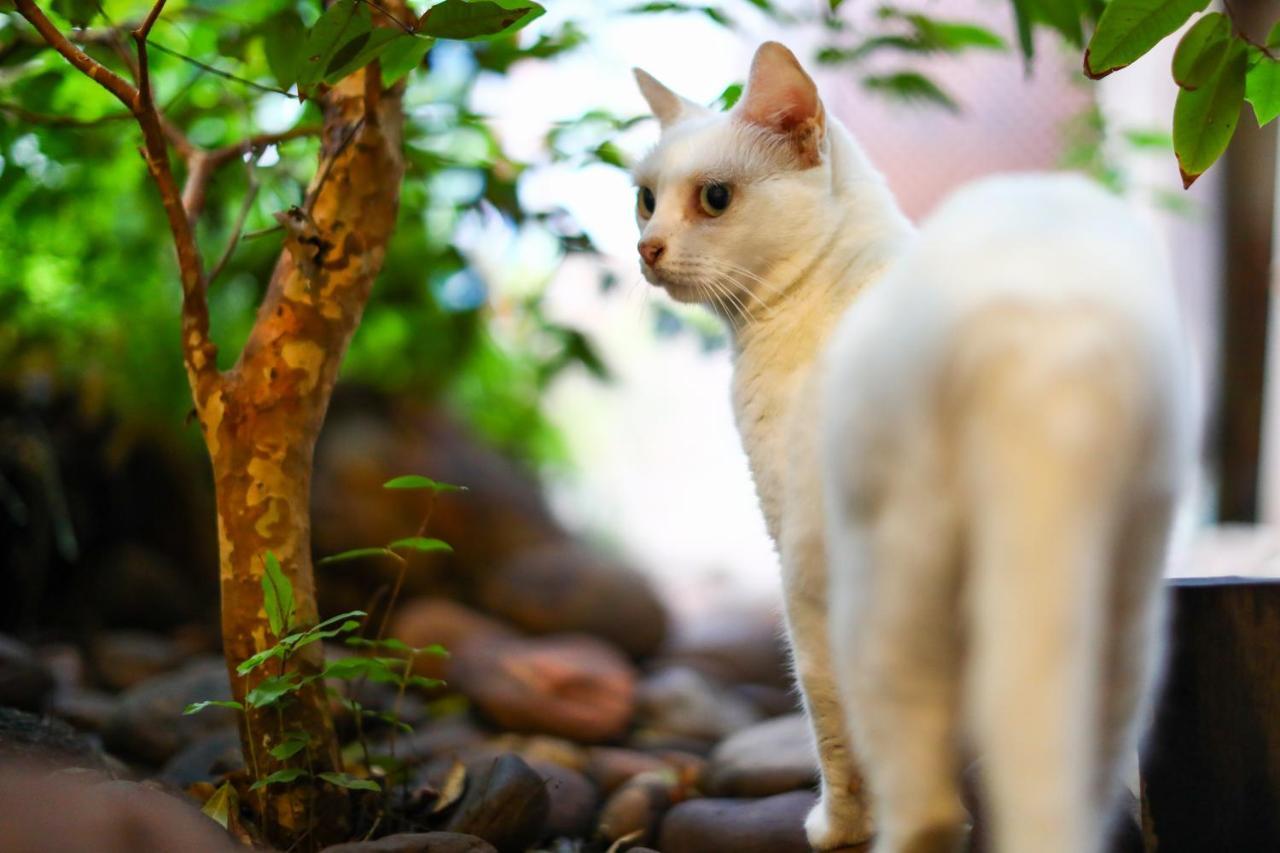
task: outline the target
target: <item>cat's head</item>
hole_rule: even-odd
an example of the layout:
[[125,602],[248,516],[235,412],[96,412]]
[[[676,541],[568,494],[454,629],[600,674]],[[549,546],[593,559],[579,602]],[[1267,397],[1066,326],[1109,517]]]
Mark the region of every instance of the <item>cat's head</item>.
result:
[[755,53],[744,94],[731,111],[718,113],[680,97],[641,69],[635,69],[636,81],[662,128],[659,143],[634,169],[641,272],[648,281],[663,287],[678,301],[710,303],[724,311],[752,312],[752,306],[765,304],[781,285],[771,279],[788,260],[819,239],[833,199],[826,114],[813,82],[786,46],[768,41]]

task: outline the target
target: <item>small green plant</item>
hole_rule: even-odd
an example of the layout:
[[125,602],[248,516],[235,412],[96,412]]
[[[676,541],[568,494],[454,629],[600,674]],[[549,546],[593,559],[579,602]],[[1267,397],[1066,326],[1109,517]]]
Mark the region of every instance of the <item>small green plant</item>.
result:
[[[408,687],[431,689],[443,686],[443,681],[414,674],[414,663],[421,656],[447,656],[447,650],[437,644],[416,648],[398,639],[385,637],[388,618],[402,587],[407,563],[403,552],[445,552],[453,550],[445,541],[425,536],[435,495],[466,489],[418,475],[398,476],[383,485],[390,490],[428,490],[434,496],[417,534],[381,546],[353,549],[319,560],[320,565],[377,556],[394,558],[401,568],[374,636],[362,635],[369,626],[369,613],[363,610],[347,611],[304,628],[297,623],[293,588],[274,553],[265,553],[261,581],[264,611],[275,642],[243,661],[235,672],[243,678],[264,667],[270,673],[245,694],[245,701],[206,700],[189,704],[183,712],[190,715],[214,706],[244,712],[247,708],[275,710],[280,727],[268,740],[270,756],[290,765],[257,779],[248,790],[261,792],[268,786],[318,780],[351,790],[386,793],[374,777],[392,775],[399,767],[395,754],[395,733],[412,731],[401,719],[398,711]],[[299,691],[316,680],[361,684],[367,681],[395,686],[397,696],[390,711],[372,710],[353,698],[357,691],[326,688],[327,694],[353,714],[359,750],[346,759],[363,765],[363,774],[336,771],[316,772],[312,759],[313,735],[305,730],[284,727],[285,709]],[[307,676],[291,664],[298,652],[313,643],[339,639],[356,654],[328,662],[320,672]],[[390,756],[372,756],[365,735],[366,724],[372,719],[391,727]],[[220,796],[215,820],[227,811],[225,800],[229,795],[224,785],[214,796]],[[245,756],[250,766],[256,765],[256,756]]]

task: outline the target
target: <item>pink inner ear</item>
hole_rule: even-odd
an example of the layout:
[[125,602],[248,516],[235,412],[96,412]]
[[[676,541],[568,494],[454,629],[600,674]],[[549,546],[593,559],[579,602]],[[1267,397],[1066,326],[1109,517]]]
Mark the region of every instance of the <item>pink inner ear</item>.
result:
[[753,67],[751,77],[742,104],[742,116],[746,121],[784,133],[790,132],[817,116],[819,110],[816,89],[801,69],[785,60],[759,62]]

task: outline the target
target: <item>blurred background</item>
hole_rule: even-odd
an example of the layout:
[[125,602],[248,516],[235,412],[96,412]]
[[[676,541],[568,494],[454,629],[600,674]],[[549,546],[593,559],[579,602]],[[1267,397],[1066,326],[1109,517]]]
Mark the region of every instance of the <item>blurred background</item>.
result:
[[[1201,492],[1187,511],[1188,545],[1173,574],[1268,574],[1280,547],[1260,523],[1280,518],[1279,417],[1267,403],[1275,135],[1244,118],[1226,159],[1184,193],[1170,144],[1172,39],[1101,84],[1082,79],[1079,50],[1038,29],[1034,62],[1023,61],[1008,1],[896,4],[724,0],[713,5],[560,0],[518,37],[486,43],[439,42],[406,91],[408,164],[397,231],[345,366],[316,458],[313,543],[316,557],[408,535],[429,512],[429,533],[453,544],[454,554],[414,559],[398,627],[405,637],[451,639],[473,614],[534,635],[585,632],[606,640],[632,660],[697,661],[701,676],[762,689],[743,701],[747,718],[789,706],[776,642],[777,571],[730,412],[728,340],[710,313],[671,302],[639,277],[629,165],[658,137],[629,73],[639,65],[690,99],[710,105],[731,102],[760,41],[777,38],[792,48],[815,76],[828,111],[855,133],[913,218],[925,217],[957,185],[994,171],[1072,169],[1092,174],[1156,221],[1170,248],[1209,421]],[[64,702],[63,716],[90,730],[114,732],[112,696],[174,666],[186,653],[216,650],[217,564],[211,481],[180,360],[175,262],[159,205],[118,104],[40,45],[13,14],[0,13],[0,578],[0,631],[34,645],[54,684],[71,670],[91,686]],[[197,144],[213,146],[315,120],[314,106],[209,71],[210,62],[242,78],[267,79],[259,28],[292,2],[175,3],[155,30],[157,95]],[[224,244],[252,187],[243,237],[210,290],[213,331],[228,367],[246,336],[281,243],[271,214],[298,202],[315,160],[317,140],[299,137],[224,170],[212,185],[200,237],[210,247]],[[379,566],[356,562],[316,569],[322,611],[364,606],[390,578]],[[427,505],[381,489],[385,479],[413,472],[469,487]],[[951,47],[907,50],[920,11],[968,28]],[[134,759],[163,764],[184,743],[138,745],[136,730],[106,742]],[[711,742],[743,721],[734,718],[689,734]],[[745,673],[723,665],[725,648],[759,662]],[[104,10],[122,21],[138,14],[138,3],[108,2]],[[692,690],[672,675],[640,697]],[[1246,3],[1266,28],[1276,9]],[[307,24],[316,4],[296,4]]]

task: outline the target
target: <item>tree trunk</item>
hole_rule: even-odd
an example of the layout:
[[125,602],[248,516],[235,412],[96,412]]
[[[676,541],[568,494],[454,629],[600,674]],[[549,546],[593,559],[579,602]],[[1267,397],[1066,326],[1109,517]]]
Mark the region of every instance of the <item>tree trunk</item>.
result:
[[[395,224],[403,170],[400,90],[380,92],[380,71],[376,64],[344,80],[326,96],[323,149],[319,167],[308,194],[308,207],[284,216],[286,251],[280,257],[250,337],[235,367],[210,383],[193,382],[200,419],[212,463],[217,495],[224,652],[235,698],[243,702],[247,691],[271,672],[262,666],[246,677],[235,673],[240,662],[277,642],[268,625],[261,586],[265,554],[273,553],[293,585],[299,626],[314,625],[318,619],[310,553],[310,491],[313,451],[345,350],[357,326]],[[257,780],[287,766],[306,767],[312,774],[343,769],[323,684],[317,681],[297,693],[281,718],[275,709],[245,709],[240,733],[247,766]],[[305,836],[305,848],[344,840],[347,821],[346,790],[305,778],[294,785],[271,785],[271,814],[263,817],[273,841],[287,847]],[[268,755],[285,730],[307,730],[312,747],[283,763]],[[324,667],[321,644],[311,644],[291,662],[306,677]]]

